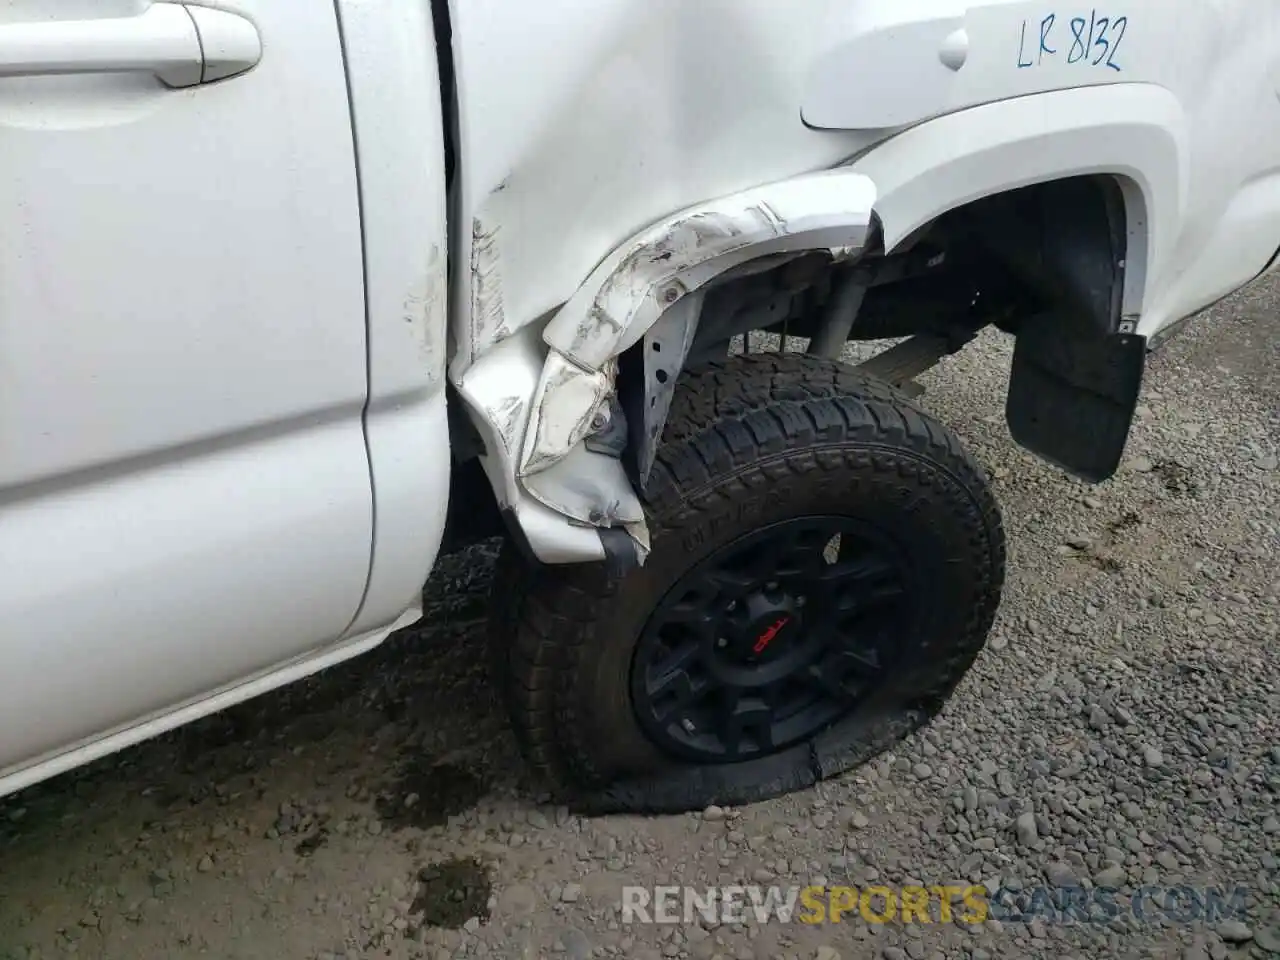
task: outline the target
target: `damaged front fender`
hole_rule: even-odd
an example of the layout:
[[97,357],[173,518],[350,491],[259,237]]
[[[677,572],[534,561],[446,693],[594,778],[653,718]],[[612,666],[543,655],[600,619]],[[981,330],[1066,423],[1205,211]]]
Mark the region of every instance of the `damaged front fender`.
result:
[[[857,250],[864,245],[871,223],[876,188],[867,176],[842,169],[806,175],[745,191],[684,210],[639,232],[609,255],[543,327],[540,350],[531,331],[510,337],[479,358],[457,383],[468,401],[486,446],[485,466],[504,506],[518,520],[536,507],[539,524],[521,527],[536,555],[548,563],[573,560],[571,543],[581,544],[582,560],[600,559],[605,530],[625,530],[642,561],[649,545],[642,505],[619,458],[589,442],[620,415],[615,400],[618,357],[642,338],[664,313],[729,269],[760,257],[813,250]],[[563,518],[568,537],[548,530],[547,510]]]
[[864,175],[841,169],[808,175],[748,190],[683,211],[633,236],[602,263],[544,329],[543,338],[550,349],[539,385],[539,400],[533,412],[520,464],[520,476],[535,474],[563,458],[591,429],[591,423],[613,391],[585,390],[584,383],[612,382],[612,366],[620,354],[640,340],[666,310],[728,269],[765,255],[806,250],[861,247],[870,227],[876,194],[873,182]]

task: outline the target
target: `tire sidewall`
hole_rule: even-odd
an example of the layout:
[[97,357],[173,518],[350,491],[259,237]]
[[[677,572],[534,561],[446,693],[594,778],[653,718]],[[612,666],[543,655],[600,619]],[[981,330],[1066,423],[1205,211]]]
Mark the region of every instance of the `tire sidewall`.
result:
[[[725,473],[703,487],[656,504],[651,517],[652,550],[646,564],[618,583],[594,618],[595,636],[581,647],[581,659],[562,695],[573,698],[574,729],[588,755],[599,759],[595,774],[605,780],[646,777],[686,765],[660,750],[644,733],[633,707],[631,673],[636,645],[652,612],[681,576],[720,548],[761,527],[796,518],[827,515],[849,517],[873,527],[897,545],[908,564],[918,595],[907,600],[916,607],[913,625],[901,641],[900,667],[875,695],[821,736],[828,741],[847,729],[851,737],[880,716],[911,709],[957,664],[950,651],[967,648],[976,610],[986,604],[993,548],[979,497],[942,465],[910,449],[849,441],[789,449]],[[743,766],[773,762],[786,752],[737,764]]]

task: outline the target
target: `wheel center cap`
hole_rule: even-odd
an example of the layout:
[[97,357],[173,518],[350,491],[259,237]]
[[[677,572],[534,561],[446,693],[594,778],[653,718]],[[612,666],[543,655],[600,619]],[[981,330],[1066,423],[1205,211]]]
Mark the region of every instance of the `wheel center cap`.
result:
[[782,654],[791,647],[794,639],[800,632],[800,615],[789,599],[783,602],[770,602],[760,598],[761,602],[751,604],[749,627],[744,632],[743,641],[740,651],[747,663],[762,663]]
[[758,635],[752,647],[752,653],[757,656],[763,656],[767,654],[769,648],[786,629],[792,619],[790,615],[783,615],[772,623],[765,626],[763,630],[758,629],[764,624],[757,624]]

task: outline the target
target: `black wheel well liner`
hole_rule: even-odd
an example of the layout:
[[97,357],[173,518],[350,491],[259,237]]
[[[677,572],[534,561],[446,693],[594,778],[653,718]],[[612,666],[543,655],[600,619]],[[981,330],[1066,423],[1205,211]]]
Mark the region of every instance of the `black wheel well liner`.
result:
[[[1026,372],[1053,364],[1055,378],[1072,382],[1068,389],[1058,382],[1053,392],[1058,405],[1066,403],[1060,417],[1038,402],[1035,429],[1020,420],[1014,435],[1020,444],[1071,473],[1095,481],[1111,475],[1122,452],[1141,379],[1127,339],[1122,346],[1115,338],[1129,335],[1124,316],[1130,235],[1125,187],[1119,175],[1091,174],[1044,181],[977,199],[947,211],[915,233],[886,256],[877,248],[863,263],[909,256],[916,247],[936,245],[951,256],[961,275],[981,275],[996,292],[986,320],[1017,336],[1029,324],[1041,328],[1036,336],[1020,337],[1021,371],[1015,401],[1022,402],[1045,386]],[[674,339],[691,342],[702,317],[694,317],[694,334],[666,329],[666,314],[649,333],[619,358],[618,393],[623,412],[632,427],[625,460],[638,486],[646,480],[646,465],[665,428],[665,412],[652,415],[654,396],[672,392],[686,356],[662,349],[663,363],[653,363],[654,351]],[[874,312],[892,314],[897,297],[905,308],[923,284],[939,287],[954,300],[954,319],[931,317],[930,325],[973,323],[973,296],[964,284],[937,284],[932,276],[909,276],[879,290]],[[1064,450],[1053,436],[1068,418],[1077,434],[1088,426],[1071,398],[1078,395],[1092,417],[1107,419],[1105,450],[1088,450],[1078,435],[1072,450]],[[1055,352],[1052,362],[1039,355],[1059,336],[1071,340],[1072,350]],[[743,279],[758,284],[763,273],[788,271],[788,262]],[[878,327],[879,336],[912,335],[921,331],[906,329],[888,334]],[[850,338],[875,339],[855,326]],[[1107,358],[1113,349],[1125,358],[1118,365]],[[1043,325],[1051,324],[1055,336],[1043,336]],[[1104,410],[1095,405],[1100,395],[1108,398]],[[833,261],[824,269],[832,273],[842,268]],[[1010,403],[1011,428],[1018,415]],[[1098,382],[1114,374],[1118,381]],[[809,297],[812,289],[795,294]]]
[[1128,266],[1129,227],[1124,192],[1117,176],[1084,175],[1048,181],[981,198],[944,213],[930,227],[959,242],[976,244],[977,256],[993,256],[1037,296],[1098,333],[1112,333],[1120,330],[1124,305],[1125,279]]

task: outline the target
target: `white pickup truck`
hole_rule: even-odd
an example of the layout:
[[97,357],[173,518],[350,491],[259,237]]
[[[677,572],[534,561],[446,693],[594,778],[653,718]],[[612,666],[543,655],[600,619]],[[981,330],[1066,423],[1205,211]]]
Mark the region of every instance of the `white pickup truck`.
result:
[[[1000,518],[984,475],[949,431],[911,403],[915,376],[991,324],[1016,339],[1006,416],[1015,441],[1090,483],[1107,480],[1122,456],[1149,346],[1178,322],[1261,274],[1280,248],[1280,0],[914,0],[9,0],[0,10],[0,790],[10,792],[365,651],[419,616],[420,589],[440,550],[505,531],[493,620],[496,678],[530,762],[568,796],[604,798],[637,810],[763,798],[844,771],[928,719],[978,655],[999,603],[1006,555]],[[859,368],[838,361],[847,340],[900,340]]]

